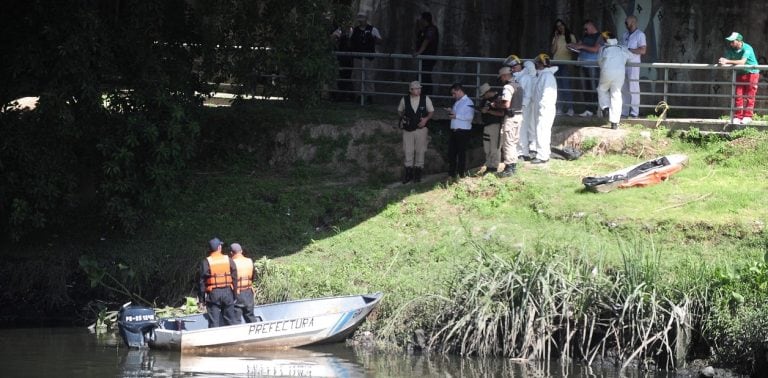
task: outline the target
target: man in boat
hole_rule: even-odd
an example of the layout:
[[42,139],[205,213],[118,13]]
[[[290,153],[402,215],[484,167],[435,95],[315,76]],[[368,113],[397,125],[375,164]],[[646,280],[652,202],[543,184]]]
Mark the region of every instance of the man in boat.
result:
[[232,259],[235,263],[237,270],[236,292],[235,319],[243,318],[246,323],[252,323],[258,321],[254,315],[254,293],[252,284],[253,280],[254,266],[252,259],[244,256],[241,245],[237,243],[232,243],[230,247]]
[[199,286],[199,303],[203,303],[207,310],[210,328],[241,323],[235,315],[235,282],[237,282],[237,268],[233,259],[222,253],[222,241],[218,238],[214,238],[209,241],[209,256],[201,262]]

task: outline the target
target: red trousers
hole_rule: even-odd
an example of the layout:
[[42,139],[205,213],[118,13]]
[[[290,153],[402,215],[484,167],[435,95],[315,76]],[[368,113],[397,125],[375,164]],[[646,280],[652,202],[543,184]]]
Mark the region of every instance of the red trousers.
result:
[[734,105],[734,118],[739,119],[746,117],[752,117],[759,80],[759,73],[745,73],[736,76],[736,83]]

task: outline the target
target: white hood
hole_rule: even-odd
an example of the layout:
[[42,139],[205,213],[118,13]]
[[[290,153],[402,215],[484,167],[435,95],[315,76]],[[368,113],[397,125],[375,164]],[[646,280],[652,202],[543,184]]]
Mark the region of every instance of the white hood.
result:
[[524,67],[522,72],[530,76],[535,76],[536,74],[536,70],[535,65],[532,61],[528,60],[523,63],[523,67]]
[[554,75],[559,69],[559,67],[557,66],[552,66],[550,67],[546,67],[540,70],[539,73],[543,73],[546,72],[551,73]]

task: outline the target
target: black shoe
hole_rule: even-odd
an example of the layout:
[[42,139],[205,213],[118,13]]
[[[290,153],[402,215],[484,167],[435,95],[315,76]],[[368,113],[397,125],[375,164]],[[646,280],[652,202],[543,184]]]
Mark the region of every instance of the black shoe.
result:
[[405,184],[412,180],[414,172],[413,167],[405,167],[404,174],[403,172],[402,184]]
[[531,156],[527,155],[519,155],[518,158],[518,160],[530,161],[532,160]]
[[608,119],[610,114],[610,111],[608,107],[604,108],[603,107],[602,112],[603,118]]
[[483,175],[494,173],[494,175],[497,171],[497,168],[494,168],[486,167],[486,169],[483,173]]
[[537,159],[534,159],[529,163],[534,164],[544,164],[548,162],[548,160],[544,160],[536,158]]
[[422,167],[414,167],[413,174],[414,172],[413,178],[415,183],[420,183],[422,179]]
[[515,164],[510,164],[505,167],[504,170],[499,173],[500,178],[501,177],[508,177],[514,175],[516,172],[516,168]]
[[618,123],[612,122],[611,125],[611,129],[615,130],[618,129],[618,125],[619,127]]

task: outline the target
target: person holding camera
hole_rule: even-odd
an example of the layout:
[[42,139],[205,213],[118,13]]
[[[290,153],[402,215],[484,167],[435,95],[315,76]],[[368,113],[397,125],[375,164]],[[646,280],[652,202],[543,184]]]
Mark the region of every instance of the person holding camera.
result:
[[500,143],[500,132],[501,124],[505,112],[491,108],[491,104],[499,99],[500,95],[497,91],[493,90],[488,83],[484,83],[479,87],[480,99],[480,110],[482,121],[484,126],[483,133],[483,146],[485,154],[485,168],[482,174],[485,174],[497,172],[500,161],[501,146]]
[[427,147],[427,137],[428,133],[427,124],[432,117],[434,112],[434,108],[431,99],[427,96],[421,93],[422,87],[419,81],[414,81],[409,84],[409,94],[402,97],[398,107],[398,113],[400,117],[400,125],[403,131],[403,143],[405,166],[402,178],[402,183],[405,184],[412,180],[417,183],[421,181],[424,162],[424,158]]

